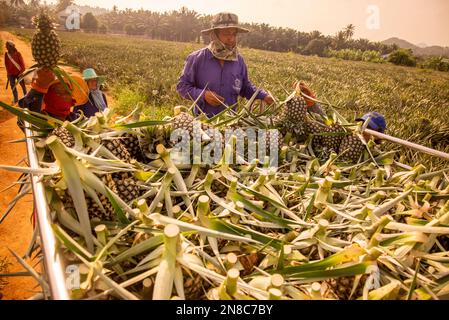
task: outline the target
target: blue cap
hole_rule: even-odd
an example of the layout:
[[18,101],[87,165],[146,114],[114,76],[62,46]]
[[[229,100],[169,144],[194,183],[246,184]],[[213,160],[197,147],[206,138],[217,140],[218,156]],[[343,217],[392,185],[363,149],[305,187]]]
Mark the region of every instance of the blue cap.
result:
[[356,119],[356,121],[365,121],[371,117],[368,127],[373,130],[383,133],[386,129],[386,122],[385,117],[377,112],[369,112],[361,117],[361,118]]

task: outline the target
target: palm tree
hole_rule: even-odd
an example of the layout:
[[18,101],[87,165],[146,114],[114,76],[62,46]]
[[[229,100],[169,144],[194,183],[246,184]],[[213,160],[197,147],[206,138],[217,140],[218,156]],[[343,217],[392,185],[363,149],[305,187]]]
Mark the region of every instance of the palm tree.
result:
[[336,50],[343,49],[345,46],[347,40],[346,35],[344,31],[338,31],[333,40],[334,47]]
[[320,31],[316,30],[315,30],[311,32],[310,33],[310,40],[317,39],[321,38],[322,35]]
[[199,31],[199,23],[198,18],[199,14],[194,10],[190,10],[186,7],[182,7],[179,11],[175,13],[178,19],[177,20],[179,28],[179,41],[191,41],[195,39],[197,34]]
[[369,49],[370,41],[367,39],[361,38],[356,41],[357,48],[363,51],[365,51]]
[[56,12],[60,12],[64,10],[68,7],[72,5],[74,5],[74,0],[59,0],[57,5],[56,8]]
[[352,24],[350,24],[346,26],[343,32],[344,32],[344,34],[347,40],[351,39],[354,34],[355,30],[355,26]]
[[10,0],[10,5],[14,7],[18,7],[23,6],[25,5],[25,1],[23,0]]

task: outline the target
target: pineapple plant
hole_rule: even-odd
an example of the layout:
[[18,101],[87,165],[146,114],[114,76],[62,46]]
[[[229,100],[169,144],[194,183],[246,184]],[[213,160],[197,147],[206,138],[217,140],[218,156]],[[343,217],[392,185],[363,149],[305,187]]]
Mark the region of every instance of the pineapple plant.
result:
[[42,10],[38,16],[34,17],[33,22],[35,26],[38,30],[34,35],[32,39],[32,54],[39,67],[46,67],[51,69],[57,66],[60,57],[61,45],[60,40],[54,29],[53,23],[48,13]]
[[359,137],[355,135],[348,135],[343,138],[339,148],[339,154],[342,154],[342,159],[345,160],[352,162],[357,162],[363,153],[365,149],[365,146]]

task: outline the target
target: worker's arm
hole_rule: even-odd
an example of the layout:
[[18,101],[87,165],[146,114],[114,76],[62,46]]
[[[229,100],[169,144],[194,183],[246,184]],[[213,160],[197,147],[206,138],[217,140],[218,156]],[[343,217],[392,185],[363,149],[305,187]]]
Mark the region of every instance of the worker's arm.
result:
[[[203,91],[203,89],[196,87],[195,80],[195,74],[196,70],[195,61],[195,55],[190,55],[186,60],[183,72],[178,81],[177,88],[178,93],[184,98],[196,101],[200,96]],[[202,103],[203,98],[198,101]]]

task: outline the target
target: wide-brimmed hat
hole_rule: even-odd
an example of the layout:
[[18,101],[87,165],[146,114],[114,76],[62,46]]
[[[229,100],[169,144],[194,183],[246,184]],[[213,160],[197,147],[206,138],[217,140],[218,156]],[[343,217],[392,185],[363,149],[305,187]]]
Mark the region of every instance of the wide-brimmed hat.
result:
[[362,118],[357,118],[356,121],[365,121],[369,119],[368,127],[373,130],[377,131],[381,133],[385,132],[386,128],[386,121],[384,116],[377,112],[370,112],[360,117]]
[[105,81],[103,76],[98,76],[96,72],[93,68],[88,68],[83,71],[83,79],[86,81],[93,79],[97,79],[98,83],[100,84]]
[[201,31],[202,34],[208,34],[212,31],[218,29],[235,28],[241,33],[247,33],[250,31],[249,30],[240,26],[238,20],[238,16],[235,14],[226,12],[222,12],[217,14],[212,18],[212,23],[211,28],[207,29]]

